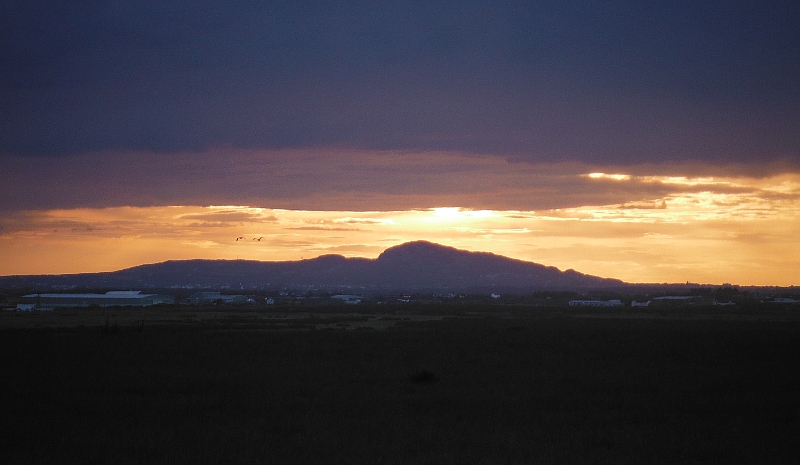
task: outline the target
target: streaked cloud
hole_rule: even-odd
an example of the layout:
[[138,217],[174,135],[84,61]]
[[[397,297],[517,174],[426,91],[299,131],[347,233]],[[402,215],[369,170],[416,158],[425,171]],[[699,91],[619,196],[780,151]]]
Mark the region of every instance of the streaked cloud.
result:
[[[724,167],[717,167],[718,174],[709,173],[714,167],[683,167],[683,176],[673,174],[681,167],[632,166],[605,174],[591,166],[574,163],[536,164],[509,161],[503,157],[444,152],[363,152],[334,149],[275,151],[216,149],[205,152],[174,154],[168,157],[149,152],[135,153],[123,152],[88,154],[56,159],[46,158],[10,157],[0,175],[0,210],[36,210],[138,206],[189,205],[247,205],[258,207],[325,211],[405,210],[458,204],[475,210],[535,210],[632,203],[640,205],[668,200],[675,193],[751,194],[758,198],[794,198],[798,191],[798,173],[776,165],[776,172],[756,174],[728,173]],[[202,221],[223,221],[223,210],[214,210],[218,219],[207,218]]]

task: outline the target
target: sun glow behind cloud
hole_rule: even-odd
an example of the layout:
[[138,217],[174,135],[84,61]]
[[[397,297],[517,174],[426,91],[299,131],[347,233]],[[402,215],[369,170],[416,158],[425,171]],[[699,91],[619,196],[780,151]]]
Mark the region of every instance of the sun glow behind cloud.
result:
[[596,173],[591,173],[586,176],[592,179],[609,179],[619,181],[625,181],[630,180],[631,176],[624,174],[610,174],[595,172]]
[[374,258],[387,247],[408,241],[424,239],[472,251],[485,251],[559,267],[634,282],[691,282],[796,285],[800,266],[800,249],[796,245],[800,222],[800,178],[784,177],[772,180],[609,175],[594,173],[585,176],[596,182],[660,184],[672,186],[671,193],[648,199],[634,199],[625,203],[536,210],[478,210],[456,207],[386,211],[318,211],[262,208],[243,206],[209,206],[131,207],[72,209],[21,212],[3,217],[0,247],[5,258],[0,274],[64,273],[109,270],[170,259],[208,258],[217,259],[296,260],[330,253]]

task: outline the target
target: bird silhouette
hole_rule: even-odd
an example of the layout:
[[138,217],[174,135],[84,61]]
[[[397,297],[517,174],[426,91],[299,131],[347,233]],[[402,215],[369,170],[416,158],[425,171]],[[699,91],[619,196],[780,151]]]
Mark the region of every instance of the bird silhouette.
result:
[[253,240],[258,241],[260,242],[263,238],[264,237],[260,237],[258,238],[253,238]]
[[241,237],[237,237],[236,239],[237,243],[239,240],[243,240],[245,239],[244,236],[239,236]]

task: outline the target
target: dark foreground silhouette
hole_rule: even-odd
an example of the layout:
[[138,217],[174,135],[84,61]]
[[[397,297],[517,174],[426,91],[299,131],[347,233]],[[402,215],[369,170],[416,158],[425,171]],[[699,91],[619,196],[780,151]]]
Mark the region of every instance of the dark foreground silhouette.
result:
[[[426,306],[417,313],[391,313],[393,325],[381,330],[355,324],[367,318],[349,313],[291,317],[255,311],[200,320],[201,309],[181,310],[182,320],[150,324],[138,315],[116,320],[125,310],[97,311],[94,323],[54,328],[0,329],[0,387],[4,395],[0,408],[0,463],[437,463],[796,463],[800,376],[800,327],[796,316],[777,321],[755,318],[630,318],[599,313],[526,308],[483,311],[479,307],[425,319]],[[3,321],[29,317],[19,314]]]

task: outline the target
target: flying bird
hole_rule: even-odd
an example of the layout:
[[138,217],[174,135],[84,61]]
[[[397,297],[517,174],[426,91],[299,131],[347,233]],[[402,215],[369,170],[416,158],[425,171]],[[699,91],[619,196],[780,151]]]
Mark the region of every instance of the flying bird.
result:
[[253,238],[253,240],[258,241],[260,242],[263,238],[264,237],[259,237],[257,238]]
[[237,243],[239,240],[243,240],[245,239],[244,236],[239,236],[241,237],[237,237],[236,239]]

